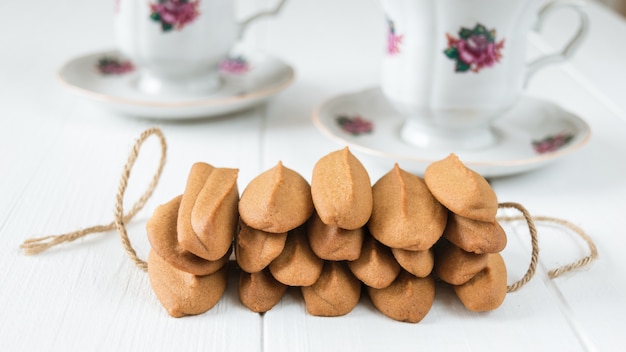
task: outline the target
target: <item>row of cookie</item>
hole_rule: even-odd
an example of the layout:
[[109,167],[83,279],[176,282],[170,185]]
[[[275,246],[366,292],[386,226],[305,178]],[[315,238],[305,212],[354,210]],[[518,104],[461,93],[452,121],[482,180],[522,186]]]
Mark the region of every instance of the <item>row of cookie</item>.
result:
[[[416,303],[425,302],[417,314],[413,314],[401,302],[406,301],[397,287],[406,285],[407,281],[416,281],[416,277],[406,272],[392,289],[388,289],[399,275],[402,269],[389,249],[370,235],[366,225],[371,218],[374,200],[370,178],[364,167],[346,148],[329,154],[320,159],[314,166],[310,191],[311,201],[295,202],[288,201],[310,190],[299,175],[279,164],[253,180],[243,193],[239,207],[242,220],[241,228],[235,243],[236,258],[242,270],[239,287],[240,300],[253,311],[262,312],[269,310],[279,301],[288,286],[300,286],[307,310],[312,315],[337,316],[349,313],[358,302],[363,282],[377,308],[396,319],[415,321],[421,320],[428,310],[434,297],[434,280],[421,278],[432,293],[430,303],[424,294],[411,300]],[[259,230],[263,224],[267,228],[279,228],[278,224],[286,219],[269,214],[268,208],[248,207],[249,204],[270,204],[286,208],[273,211],[280,215],[288,209],[299,214],[309,214],[312,205],[313,215],[308,219],[298,218],[307,221],[287,235]],[[417,253],[425,259],[417,263],[400,249],[397,254],[410,269],[420,271],[420,276],[427,277],[432,269],[432,257],[430,250]],[[256,219],[271,219],[275,224],[259,223]],[[261,193],[260,189],[273,189],[272,193]],[[403,316],[391,313],[394,309]]]
[[311,248],[316,256],[325,260],[344,260],[353,261],[359,258],[366,228],[380,242],[394,250],[394,255],[409,264],[408,259],[422,254],[437,242],[446,227],[447,211],[432,195],[421,178],[403,171],[397,166],[372,186],[367,172],[361,163],[346,148],[324,156],[315,165],[310,186],[300,175],[280,164],[253,179],[243,192],[239,205],[241,219],[240,232],[236,245],[236,257],[241,268],[248,273],[258,272],[272,262],[282,251],[287,238],[287,232],[305,224]]
[[[254,276],[271,263],[269,270],[273,280],[276,275],[285,286],[311,286],[322,274],[321,260],[353,260],[351,267],[362,266],[358,277],[373,289],[382,289],[391,283],[368,282],[367,276],[373,259],[360,255],[361,248],[376,248],[381,245],[372,239],[363,245],[363,227],[366,222],[373,235],[378,234],[379,241],[392,247],[394,256],[410,272],[416,256],[428,257],[428,249],[437,241],[445,227],[447,212],[433,197],[420,178],[404,172],[397,167],[371,187],[367,172],[348,150],[344,149],[322,158],[315,166],[311,187],[299,174],[280,165],[260,175],[247,186],[237,207],[236,170],[216,169],[201,163],[193,165],[183,197],[158,208],[148,225],[150,241],[158,257],[175,269],[203,278],[210,276],[225,264],[236,224],[238,207],[242,221],[236,247],[237,260],[242,268],[249,273],[248,282],[254,282]],[[450,204],[460,215],[489,213],[481,202],[485,195],[480,193],[472,199],[461,199],[462,206]],[[312,218],[308,237],[315,255],[309,253],[310,261],[293,248],[309,248],[305,236],[286,235],[308,221],[314,207],[316,211]],[[444,167],[442,172],[431,172],[441,195],[450,190],[440,182],[449,172],[468,171],[452,156],[447,159],[458,165]],[[159,298],[166,307],[162,296],[168,295],[176,300],[172,290],[159,289],[159,282],[167,282],[163,274],[151,275],[151,280]],[[467,183],[460,190],[472,196],[475,185],[474,175],[466,182],[467,175],[462,175],[452,184]],[[243,273],[239,291],[243,302],[254,295],[246,295]],[[338,264],[323,264],[324,271],[337,272],[343,267]],[[422,229],[420,233],[406,234],[407,229],[415,230],[416,224]],[[168,307],[171,315],[198,314],[190,312],[175,313]],[[421,214],[423,221],[416,221],[416,214]],[[293,243],[286,247],[287,237]],[[261,247],[254,245],[255,241],[263,243]],[[269,279],[267,269],[263,274]],[[485,215],[479,221],[488,220]]]
[[421,276],[415,276],[400,266],[389,248],[383,245],[375,239],[364,229],[365,237],[358,259],[351,261],[323,260],[314,254],[308,242],[307,227],[303,226],[289,233],[284,249],[277,258],[265,268],[251,273],[242,270],[239,283],[239,298],[244,305],[255,312],[266,312],[279,302],[289,286],[300,287],[306,308],[310,314],[318,316],[340,316],[349,313],[356,305],[360,298],[362,287],[366,288],[367,292],[375,306],[386,315],[396,320],[418,322],[426,315],[434,300],[434,280],[430,274],[433,264],[432,251],[424,251],[421,262]]
[[[353,260],[359,257],[363,240],[363,225],[365,220],[361,219],[348,230],[324,224],[314,206],[315,191],[301,175],[280,163],[252,180],[243,192],[239,206],[241,220],[240,229],[235,241],[236,260],[241,270],[238,291],[240,301],[251,310],[257,312],[266,312],[279,302],[289,286],[300,287],[308,310],[315,315],[335,316],[347,314],[357,304],[360,297],[361,284],[342,262],[325,262],[324,259]],[[314,172],[313,180],[317,180]]]
[[433,276],[454,286],[454,290],[467,308],[474,311],[493,310],[501,304],[506,293],[506,269],[499,253],[479,254],[468,252],[443,239],[438,242],[435,250],[415,251],[393,250],[383,245],[367,233],[361,251],[360,257],[353,261],[324,261],[315,255],[307,243],[307,235],[302,227],[290,233],[283,252],[265,268],[249,273],[242,270],[239,285],[239,298],[244,305],[255,312],[266,312],[279,302],[288,286],[301,286],[307,310],[310,314],[321,316],[337,316],[349,313],[358,301],[362,282],[375,306],[386,315],[396,320],[418,322],[425,316],[433,303],[435,286]]
[[[240,299],[253,311],[267,311],[278,301],[285,286],[310,286],[322,271],[322,260],[347,260],[349,269],[371,291],[385,289],[396,279],[401,269],[408,272],[402,278],[426,278],[433,267],[433,255],[430,249],[442,236],[462,245],[465,249],[451,245],[445,246],[437,266],[437,274],[445,281],[456,286],[464,305],[473,310],[494,310],[501,302],[472,299],[473,294],[482,298],[494,296],[480,291],[493,289],[466,283],[480,272],[487,271],[487,256],[484,252],[499,252],[506,243],[506,236],[495,220],[497,205],[495,194],[483,178],[464,167],[454,155],[430,166],[427,176],[437,193],[449,207],[462,215],[447,211],[431,193],[425,182],[421,178],[403,171],[397,165],[371,188],[368,173],[348,149],[325,155],[314,167],[311,189],[315,212],[306,227],[309,244],[301,230],[289,235],[289,244],[285,245],[287,234],[275,234],[256,229],[251,230],[244,222],[236,242],[237,261],[245,272],[240,283]],[[304,209],[299,214],[308,214],[310,207],[308,199],[296,204],[283,201],[307,192],[308,188],[299,175],[279,164],[258,178],[266,180],[260,188],[255,178],[242,196],[240,211],[247,209],[259,218],[280,222],[280,217],[272,217],[265,209],[243,206],[249,204],[272,204],[276,207],[285,206],[291,210]],[[314,306],[307,297],[308,288],[303,290],[309,313],[317,315],[338,315],[348,313],[328,306],[324,309]],[[251,194],[257,195],[261,192],[248,189],[269,189],[278,190],[282,187],[285,192],[264,193],[264,200],[247,201]],[[403,302],[389,297],[383,302],[373,299],[381,311],[393,308],[392,301]],[[415,313],[412,318],[397,314],[391,317],[400,320],[414,320],[421,313]],[[379,239],[369,238],[363,243],[364,233],[367,229]],[[428,311],[428,299],[422,299],[421,312]],[[300,187],[292,186],[290,179],[297,179]],[[506,287],[506,280],[497,280],[499,285]],[[400,308],[395,310],[408,314],[410,310]],[[333,302],[344,309],[350,305]],[[264,295],[264,289],[276,295]],[[317,296],[331,296],[330,291]],[[332,264],[338,270],[345,267]],[[269,270],[259,274],[267,265]],[[325,214],[324,221],[318,213]],[[463,235],[470,230],[468,238]],[[450,184],[457,189],[450,190]],[[337,206],[343,200],[343,207]],[[354,293],[348,296],[359,297]]]

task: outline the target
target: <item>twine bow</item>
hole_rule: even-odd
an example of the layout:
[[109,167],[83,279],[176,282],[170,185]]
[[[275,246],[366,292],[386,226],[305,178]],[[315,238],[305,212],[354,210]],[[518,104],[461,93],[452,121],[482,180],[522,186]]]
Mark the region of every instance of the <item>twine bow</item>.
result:
[[[165,164],[166,158],[167,146],[165,138],[161,130],[157,128],[150,128],[142,133],[135,143],[130,153],[121,175],[116,195],[116,199],[114,215],[114,221],[105,225],[98,225],[75,231],[58,235],[53,235],[36,238],[28,239],[20,246],[26,255],[36,255],[50,248],[66,242],[71,242],[93,233],[99,233],[116,229],[120,235],[123,246],[128,255],[135,265],[141,269],[147,272],[147,262],[139,258],[129,239],[125,224],[131,221],[134,216],[140,211],[151,196],[159,181]],[[124,197],[131,171],[139,155],[141,147],[146,140],[153,135],[158,137],[161,148],[161,156],[159,165],[157,170],[143,195],[136,202],[128,213],[124,214],[123,209],[123,203]]]

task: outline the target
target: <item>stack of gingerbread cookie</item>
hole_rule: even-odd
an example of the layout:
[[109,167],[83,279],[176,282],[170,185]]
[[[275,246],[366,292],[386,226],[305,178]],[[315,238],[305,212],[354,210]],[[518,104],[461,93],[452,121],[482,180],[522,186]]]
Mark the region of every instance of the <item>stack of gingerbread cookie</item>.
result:
[[279,302],[289,287],[300,287],[307,312],[317,316],[340,316],[349,313],[358,304],[363,287],[375,307],[386,316],[399,321],[420,322],[429,311],[435,298],[435,277],[451,285],[463,304],[472,311],[493,310],[501,304],[506,294],[506,269],[500,253],[506,244],[506,235],[496,220],[498,205],[496,195],[485,179],[468,168],[454,155],[430,165],[422,178],[403,170],[397,165],[373,185],[365,168],[347,147],[322,157],[314,167],[310,185],[301,175],[279,163],[251,180],[239,198],[237,187],[237,170],[215,168],[199,162],[192,167],[184,194],[157,208],[147,227],[152,249],[148,262],[151,283],[160,301],[172,316],[199,314],[211,308],[222,297],[227,281],[226,265],[234,241],[235,257],[240,270],[238,290],[240,302],[254,312],[267,312]]
[[247,307],[256,312],[266,312],[280,301],[288,286],[310,286],[317,280],[322,270],[322,260],[315,256],[311,250],[306,235],[306,223],[313,212],[310,184],[299,174],[279,163],[275,167],[264,172],[252,180],[244,190],[239,205],[240,219],[240,229],[235,242],[235,250],[237,262],[242,270],[239,283],[239,300]]
[[197,163],[191,168],[184,193],[157,208],[147,224],[147,233],[152,248],[148,257],[148,271],[151,284],[159,300],[171,316],[178,317],[203,313],[213,307],[223,295],[227,284],[228,271],[227,266],[238,221],[237,205],[239,200],[237,184],[238,169],[215,168],[205,163]]
[[396,164],[394,168],[378,180],[373,186],[374,205],[372,214],[367,227],[373,238],[371,241],[378,241],[375,247],[390,269],[396,263],[395,272],[397,276],[393,278],[393,282],[385,282],[385,286],[377,287],[366,283],[371,301],[379,311],[395,320],[417,322],[423,319],[430,309],[434,300],[435,282],[431,274],[434,263],[433,247],[441,237],[446,225],[447,211],[431,194],[422,178],[404,171]]
[[340,316],[349,313],[358,304],[361,293],[361,283],[348,264],[362,258],[365,234],[364,227],[371,215],[373,201],[369,175],[361,163],[348,149],[333,152],[321,158],[314,167],[311,182],[311,190],[315,212],[309,222],[308,236],[313,252],[324,261],[323,270],[319,278],[313,285],[301,288],[307,310],[310,314],[321,316]]
[[468,168],[454,154],[444,159],[432,164],[425,170],[425,180],[428,187],[437,200],[449,210],[449,214],[441,245],[437,248],[435,270],[436,275],[443,281],[452,285],[456,294],[467,309],[474,311],[483,311],[492,310],[500,306],[507,294],[507,275],[504,261],[499,253],[505,248],[507,241],[506,234],[496,220],[498,205],[496,194],[484,178]]
[[361,164],[346,148],[323,157],[314,167],[311,186],[300,175],[280,164],[255,178],[243,192],[239,206],[241,227],[235,243],[237,261],[242,271],[239,286],[240,301],[253,311],[262,312],[269,310],[280,300],[287,287],[300,287],[309,314],[321,316],[337,316],[347,314],[356,306],[360,298],[361,284],[348,267],[345,261],[359,259],[363,243],[364,227],[371,215],[372,197],[369,177]]

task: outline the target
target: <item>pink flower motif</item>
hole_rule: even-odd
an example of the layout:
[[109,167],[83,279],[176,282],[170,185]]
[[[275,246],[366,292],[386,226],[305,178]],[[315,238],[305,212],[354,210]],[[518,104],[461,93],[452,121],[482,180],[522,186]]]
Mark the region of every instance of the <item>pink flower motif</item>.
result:
[[103,57],[98,60],[98,62],[96,66],[99,72],[103,75],[120,75],[132,72],[134,68],[133,64],[129,61],[123,61],[117,58],[113,57]]
[[395,30],[395,26],[394,22],[387,18],[388,29],[387,42],[387,53],[390,55],[395,55],[400,53],[400,46],[402,42],[404,35],[397,35]]
[[400,53],[400,49],[399,47],[402,42],[403,36],[404,35],[399,35],[399,36],[392,33],[388,33],[387,47],[387,51],[389,55],[395,55]]
[[460,59],[466,63],[473,66],[473,70],[477,72],[484,67],[491,67],[502,57],[496,49],[496,44],[487,42],[486,38],[483,36],[472,36],[466,41],[458,41],[456,44],[459,54]]
[[549,136],[541,140],[532,142],[533,149],[539,154],[543,154],[557,151],[570,142],[575,136],[574,134],[562,132],[555,135]]
[[162,31],[168,31],[173,29],[180,30],[186,25],[194,21],[199,16],[198,6],[200,0],[191,1],[185,0],[159,0],[159,3],[155,4],[150,3],[151,14],[150,17],[155,21],[161,23]]
[[374,127],[372,122],[362,118],[360,115],[357,115],[352,117],[345,115],[341,115],[336,118],[337,123],[338,123],[343,131],[353,135],[358,136],[364,134],[368,134],[372,132]]
[[245,57],[241,56],[236,56],[238,57],[229,58],[223,61],[220,65],[220,70],[227,73],[234,74],[242,74],[248,72],[249,68],[249,64]]
[[457,72],[464,72],[470,70],[476,73],[486,67],[492,67],[499,62],[502,57],[501,51],[504,46],[504,39],[496,43],[496,34],[495,30],[488,31],[483,25],[477,24],[473,29],[463,28],[459,31],[460,38],[456,38],[447,33],[448,46],[444,52],[445,55],[457,62],[456,69]]

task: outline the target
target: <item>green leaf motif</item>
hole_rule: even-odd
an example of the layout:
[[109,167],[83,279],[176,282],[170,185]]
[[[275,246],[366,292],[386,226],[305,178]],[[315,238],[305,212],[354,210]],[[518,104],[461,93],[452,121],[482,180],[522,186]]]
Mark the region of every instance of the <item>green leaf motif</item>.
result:
[[485,26],[481,24],[477,24],[474,29],[473,32],[473,34],[478,35],[485,35],[489,32],[488,31]]
[[469,70],[470,70],[471,66],[460,60],[457,60],[456,68],[456,72],[465,72]]
[[468,39],[473,33],[473,31],[467,28],[462,27],[460,31],[459,32],[459,36],[463,39]]
[[344,115],[339,115],[336,120],[338,124],[342,126],[350,122],[350,118],[349,117]]
[[152,12],[150,16],[151,19],[158,22],[161,20],[161,17],[159,13],[157,12]]
[[444,49],[444,53],[448,58],[453,59],[457,59],[458,57],[458,49],[455,47],[450,47],[445,50]]

